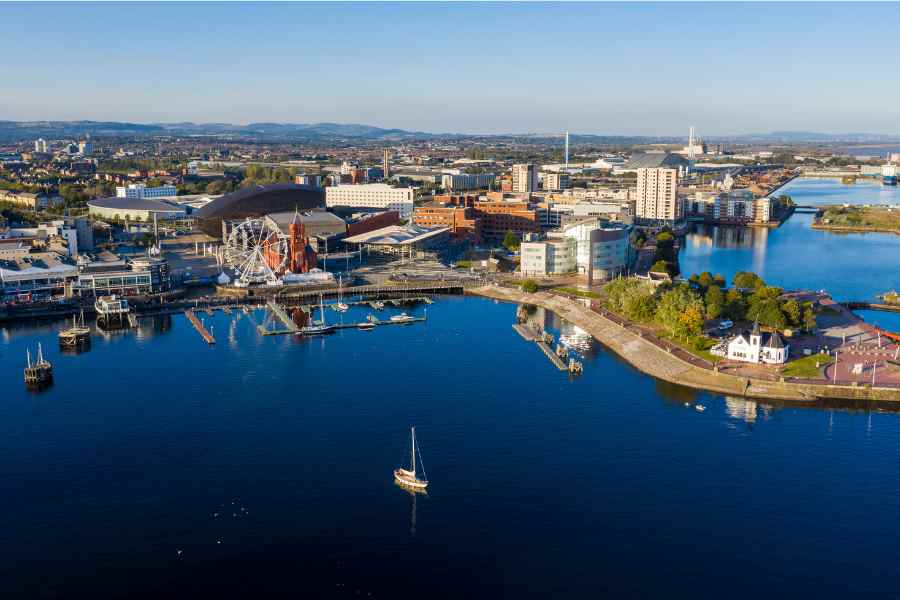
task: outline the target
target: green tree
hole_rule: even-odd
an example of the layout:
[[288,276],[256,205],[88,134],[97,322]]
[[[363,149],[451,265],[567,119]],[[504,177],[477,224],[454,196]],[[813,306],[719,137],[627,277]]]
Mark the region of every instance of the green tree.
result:
[[674,265],[670,262],[665,260],[658,260],[651,266],[650,271],[656,273],[667,273],[671,277],[677,276],[677,270]]
[[[656,312],[656,320],[674,336],[687,338],[699,334],[703,322],[702,318],[703,310],[702,301],[688,285],[677,285],[663,293],[659,300]],[[699,316],[699,326],[696,324]]]
[[521,284],[521,288],[524,292],[529,293],[534,293],[538,291],[538,285],[536,281],[532,279],[525,279]]
[[765,282],[756,274],[751,272],[741,271],[736,273],[733,279],[733,286],[742,289],[753,290],[765,286]]
[[735,321],[742,320],[746,318],[747,305],[744,296],[737,289],[731,288],[725,295],[725,301],[723,315],[730,319]]
[[816,316],[815,311],[811,302],[804,303],[803,316],[803,326],[807,331],[812,332],[817,328]]
[[720,287],[716,285],[712,285],[706,289],[705,298],[706,316],[711,319],[715,319],[721,316],[725,310],[725,305],[726,301],[725,296]]
[[502,245],[510,251],[515,251],[520,247],[521,241],[519,237],[515,235],[512,231],[508,231],[503,238]]
[[758,288],[749,298],[748,303],[747,318],[764,325],[778,329],[782,329],[786,326],[788,321],[781,307],[780,298],[782,292],[781,288],[767,286]]
[[783,303],[781,307],[786,317],[788,324],[792,326],[800,326],[802,322],[802,312],[800,304],[796,299],[789,299]]

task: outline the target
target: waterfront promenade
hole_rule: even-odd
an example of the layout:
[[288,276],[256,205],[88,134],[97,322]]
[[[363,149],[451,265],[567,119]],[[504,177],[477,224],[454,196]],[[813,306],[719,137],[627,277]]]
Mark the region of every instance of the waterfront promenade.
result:
[[564,319],[583,329],[630,364],[644,373],[665,381],[697,389],[712,391],[731,396],[796,401],[811,401],[823,398],[900,402],[900,386],[892,384],[873,387],[862,385],[830,385],[822,381],[797,379],[783,380],[772,380],[722,373],[708,362],[621,319],[587,300],[577,300],[546,292],[527,294],[518,289],[496,286],[469,288],[468,293],[510,302],[534,304],[552,311]]

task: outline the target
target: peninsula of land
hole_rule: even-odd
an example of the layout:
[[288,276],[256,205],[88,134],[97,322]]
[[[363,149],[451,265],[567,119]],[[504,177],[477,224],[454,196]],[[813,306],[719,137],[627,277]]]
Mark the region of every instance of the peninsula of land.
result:
[[494,285],[468,288],[465,293],[521,304],[533,304],[552,311],[583,330],[637,369],[658,379],[696,389],[710,391],[732,396],[795,401],[813,401],[821,399],[843,399],[894,402],[900,402],[900,388],[848,384],[831,385],[826,382],[814,383],[808,380],[792,381],[786,379],[768,380],[726,373],[674,344],[647,337],[643,330],[607,311],[589,299],[577,299],[546,291],[528,293],[516,288]]

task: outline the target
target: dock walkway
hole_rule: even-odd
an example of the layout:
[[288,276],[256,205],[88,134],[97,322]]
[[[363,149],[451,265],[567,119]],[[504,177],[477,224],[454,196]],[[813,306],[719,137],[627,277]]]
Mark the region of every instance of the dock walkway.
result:
[[215,344],[216,340],[213,336],[200,321],[197,317],[193,309],[188,309],[185,313],[187,318],[204,340],[210,345]]

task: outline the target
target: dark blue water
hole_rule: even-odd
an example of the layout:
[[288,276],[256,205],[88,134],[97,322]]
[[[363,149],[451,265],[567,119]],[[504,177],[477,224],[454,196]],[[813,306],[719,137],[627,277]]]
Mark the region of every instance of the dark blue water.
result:
[[[0,373],[6,385],[0,408],[0,591],[6,597],[80,597],[261,596],[371,598],[698,597],[888,596],[898,588],[894,552],[900,527],[900,481],[895,474],[900,454],[900,422],[895,415],[774,407],[688,391],[641,375],[599,347],[586,353],[585,375],[572,381],[511,329],[516,307],[480,299],[451,298],[434,303],[424,324],[345,332],[317,340],[257,336],[254,323],[244,315],[210,317],[220,344],[209,349],[182,316],[160,321],[144,320],[140,332],[95,339],[91,351],[77,356],[60,356],[53,327],[4,330],[0,343]],[[392,483],[391,472],[405,453],[409,424],[416,424],[431,491],[415,500]],[[41,340],[55,367],[56,384],[42,395],[27,394],[20,382],[25,350]],[[684,402],[708,405],[703,414]],[[551,331],[560,324],[547,316]]]
[[[730,281],[736,271],[752,271],[758,273],[768,282],[792,289],[826,289],[838,300],[875,300],[875,296],[900,287],[900,235],[873,233],[848,234],[819,231],[809,228],[814,215],[797,213],[776,229],[737,227],[723,227],[695,224],[686,239],[680,257],[682,272],[689,274],[706,270],[723,275]],[[801,180],[792,181],[784,190],[799,205],[842,203],[900,203],[900,192],[897,188],[871,184],[844,185],[837,180]]]

